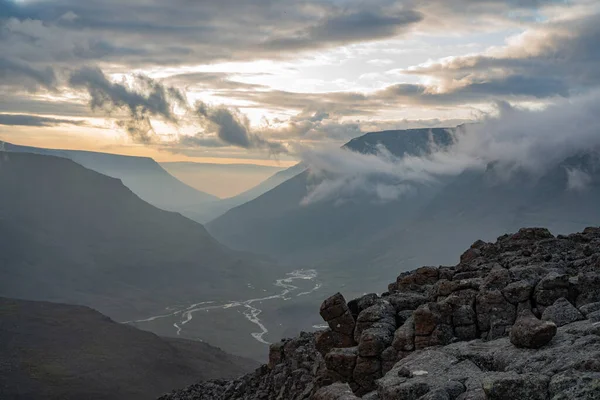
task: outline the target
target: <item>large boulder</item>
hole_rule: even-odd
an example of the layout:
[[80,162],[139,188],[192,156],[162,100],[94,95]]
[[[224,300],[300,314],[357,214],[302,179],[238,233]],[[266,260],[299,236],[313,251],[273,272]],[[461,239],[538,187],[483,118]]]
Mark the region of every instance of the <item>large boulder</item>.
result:
[[393,340],[392,345],[397,351],[413,351],[415,347],[414,340],[415,336],[414,319],[415,318],[411,317],[399,328],[395,331]]
[[396,313],[394,307],[390,305],[390,303],[386,301],[381,301],[362,311],[357,318],[356,325],[354,332],[354,338],[356,342],[359,342],[363,331],[371,327],[376,323],[380,328],[385,326],[393,332],[396,327]]
[[510,339],[511,343],[518,347],[537,349],[549,343],[556,334],[557,330],[557,327],[555,323],[548,321],[542,321],[538,319],[528,310],[523,310],[510,331]]
[[556,300],[554,304],[546,308],[543,313],[541,319],[547,321],[551,321],[555,323],[558,327],[580,320],[584,319],[584,317],[580,311],[571,304],[568,300],[563,297]]
[[534,297],[536,304],[544,306],[550,306],[558,299],[562,297],[568,297],[569,293],[569,276],[566,274],[562,274],[555,272],[551,272],[542,279],[535,288]]
[[350,388],[347,383],[335,383],[320,389],[312,396],[312,400],[358,400],[359,398],[355,396]]
[[320,310],[320,314],[327,323],[332,331],[333,331],[352,338],[355,327],[355,320],[343,296],[338,292],[324,301],[321,305]]
[[352,336],[341,334],[328,329],[326,330],[320,331],[315,334],[315,346],[318,351],[324,356],[330,351],[334,348],[339,348],[350,347],[355,346],[355,342]]
[[358,355],[358,347],[353,347],[349,348],[336,348],[331,350],[325,357],[326,366],[330,370],[335,372],[347,380],[352,378],[353,373]]

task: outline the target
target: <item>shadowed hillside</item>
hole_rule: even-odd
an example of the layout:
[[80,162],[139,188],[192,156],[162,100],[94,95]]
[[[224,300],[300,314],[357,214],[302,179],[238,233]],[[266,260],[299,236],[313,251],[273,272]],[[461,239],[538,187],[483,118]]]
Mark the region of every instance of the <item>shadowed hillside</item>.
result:
[[83,304],[92,306],[116,319],[128,319],[163,310],[165,306],[184,302],[235,298],[250,295],[248,285],[252,283],[258,287],[265,282],[271,282],[273,273],[281,273],[270,264],[245,254],[233,252],[213,239],[202,226],[178,214],[160,210],[142,201],[119,181],[87,169],[67,159],[33,154],[5,153],[0,155],[0,187],[4,188],[0,201],[0,272],[0,292],[2,296]]
[[34,302],[0,298],[0,396],[3,400],[16,399],[146,399],[155,397],[176,387],[202,380],[221,378],[232,378],[252,370],[257,365],[253,361],[229,355],[219,349],[204,343],[175,339],[168,339],[124,325],[116,323],[98,312],[85,307],[43,302]]

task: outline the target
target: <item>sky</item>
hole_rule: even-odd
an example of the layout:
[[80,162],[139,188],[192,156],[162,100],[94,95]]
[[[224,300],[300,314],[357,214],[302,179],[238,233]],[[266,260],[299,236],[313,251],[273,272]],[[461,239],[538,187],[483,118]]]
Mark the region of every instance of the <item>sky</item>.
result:
[[331,149],[367,132],[418,127],[451,127],[467,122],[484,120],[506,106],[539,111],[594,92],[600,85],[600,3],[596,0],[367,0],[169,0],[0,0],[0,139],[17,144],[151,156],[157,160],[257,164],[284,167],[296,163],[309,148]]

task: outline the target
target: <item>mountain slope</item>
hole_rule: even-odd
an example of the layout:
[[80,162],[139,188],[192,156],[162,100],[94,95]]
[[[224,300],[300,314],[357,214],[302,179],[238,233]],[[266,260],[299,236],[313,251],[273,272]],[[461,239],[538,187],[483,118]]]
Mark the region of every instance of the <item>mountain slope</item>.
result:
[[305,168],[301,163],[277,173],[250,189],[233,197],[223,199],[206,204],[201,207],[197,207],[186,211],[185,215],[192,219],[201,223],[205,223],[213,220],[219,217],[231,209],[239,206],[255,199],[265,193],[273,189],[284,182],[303,172]]
[[[406,271],[421,265],[436,265],[456,261],[459,256],[458,249],[466,247],[477,239],[490,240],[505,232],[517,230],[521,226],[547,226],[554,232],[561,234],[582,229],[589,225],[600,225],[600,152],[590,152],[569,157],[540,176],[534,176],[524,173],[516,173],[508,180],[500,178],[493,165],[483,171],[468,171],[463,173],[446,186],[405,225],[392,227],[386,231],[381,232],[355,251],[344,254],[337,261],[322,266],[333,271],[352,266],[367,265],[384,280],[387,272],[399,266]],[[573,188],[572,175],[575,170],[586,175],[586,187]]]
[[272,280],[273,274],[281,272],[271,264],[244,254],[233,252],[213,239],[202,226],[178,214],[160,210],[142,201],[119,181],[87,169],[68,159],[22,153],[2,153],[0,157],[0,187],[4,190],[0,200],[0,258],[0,292],[2,296],[82,304],[92,306],[114,318],[129,319],[161,310],[166,306],[183,302],[222,299],[254,294],[247,286],[250,282],[257,287]]
[[[312,263],[317,260],[325,260],[336,256],[389,226],[401,224],[412,216],[421,204],[435,195],[437,188],[423,186],[410,196],[384,204],[373,202],[369,197],[340,204],[330,201],[301,206],[301,202],[308,192],[308,186],[314,182],[308,171],[304,171],[254,200],[233,209],[208,224],[207,228],[217,239],[231,247],[242,250],[250,250],[271,255],[287,261]],[[418,155],[427,152],[432,142],[439,146],[448,145],[452,140],[449,130],[440,128],[370,133],[349,142],[345,147],[351,150],[364,153],[374,153],[379,145],[383,145],[390,152],[399,157],[408,154]]]
[[6,151],[11,152],[30,153],[60,157],[70,159],[87,168],[108,176],[122,180],[125,185],[141,198],[151,204],[162,209],[184,213],[187,209],[199,207],[203,204],[218,201],[217,197],[197,190],[176,179],[161,167],[157,162],[150,158],[119,155],[86,151],[64,150],[57,150],[15,145],[6,143],[4,145]]
[[205,343],[174,339],[161,338],[151,333],[138,330],[130,326],[116,323],[98,312],[86,307],[44,302],[35,302],[0,298],[0,395],[1,399],[146,399],[156,397],[174,388],[201,380],[235,377],[250,371],[257,366],[253,361],[232,356]]

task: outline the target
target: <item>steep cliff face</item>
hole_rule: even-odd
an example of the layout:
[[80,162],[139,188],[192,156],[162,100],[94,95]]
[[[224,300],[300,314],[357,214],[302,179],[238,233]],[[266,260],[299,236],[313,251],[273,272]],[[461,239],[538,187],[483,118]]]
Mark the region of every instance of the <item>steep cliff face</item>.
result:
[[164,397],[168,399],[313,399],[320,400],[349,399],[452,399],[463,400],[488,399],[598,399],[600,393],[600,228],[587,228],[581,233],[555,237],[547,229],[531,228],[500,237],[495,243],[475,242],[462,256],[458,265],[451,267],[424,267],[400,275],[382,295],[370,294],[347,302],[339,292],[323,302],[320,313],[330,328],[313,334],[302,333],[298,338],[284,341],[271,347],[269,364],[239,380],[202,383]]

